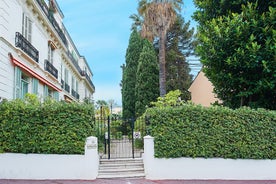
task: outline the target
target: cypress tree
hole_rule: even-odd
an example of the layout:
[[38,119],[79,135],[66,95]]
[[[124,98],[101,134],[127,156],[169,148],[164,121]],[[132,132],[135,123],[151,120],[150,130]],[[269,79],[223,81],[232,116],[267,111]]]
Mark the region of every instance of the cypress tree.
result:
[[141,53],[139,58],[139,62],[136,77],[136,85],[135,90],[136,102],[135,107],[136,117],[138,117],[143,114],[146,108],[146,106],[150,105],[150,102],[152,102],[156,100],[159,95],[159,70],[157,57],[153,46],[149,41],[145,39],[143,43],[143,49]]
[[130,37],[129,42],[129,43],[126,54],[126,64],[122,67],[123,69],[122,91],[122,98],[123,114],[123,118],[126,119],[135,117],[135,100],[136,102],[135,95],[136,74],[137,69],[139,57],[143,47],[142,46],[142,40],[139,34],[136,30],[133,30]]

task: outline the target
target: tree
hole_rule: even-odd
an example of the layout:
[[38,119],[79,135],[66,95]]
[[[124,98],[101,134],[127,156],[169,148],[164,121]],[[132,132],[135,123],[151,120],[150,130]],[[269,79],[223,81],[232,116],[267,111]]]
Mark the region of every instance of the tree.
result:
[[135,101],[136,103],[135,95],[136,75],[138,64],[139,57],[142,49],[142,41],[140,36],[137,31],[138,30],[133,30],[130,36],[129,43],[126,54],[126,64],[122,67],[123,69],[122,90],[122,98],[123,114],[123,118],[127,119],[135,117]]
[[194,29],[189,28],[190,24],[188,21],[186,24],[182,16],[178,15],[178,16],[174,24],[170,29],[167,34],[166,51],[166,85],[167,91],[173,91],[178,89],[182,92],[181,97],[184,101],[190,100],[190,93],[187,91],[190,86],[192,81],[192,77],[190,74],[191,69],[190,69],[189,65],[186,61],[186,57],[190,56],[193,51],[195,43],[194,38]]
[[108,104],[105,100],[97,100],[95,105],[96,113],[95,111],[96,116],[98,116],[102,118],[108,117],[107,116],[110,114],[110,110]]
[[140,55],[136,78],[136,85],[135,90],[136,102],[135,107],[136,117],[138,117],[142,115],[145,111],[146,110],[146,106],[149,106],[151,102],[156,100],[159,95],[159,75],[158,62],[154,47],[153,46],[148,40],[144,40],[143,49]]
[[238,0],[225,2],[203,1],[195,0],[196,4],[201,9],[195,13],[195,18],[199,23],[198,32],[199,30],[199,45],[197,49],[199,55],[204,66],[204,71],[206,75],[213,84],[218,97],[223,101],[224,105],[234,108],[241,106],[259,107],[271,109],[276,109],[276,48],[276,34],[275,30],[276,22],[276,5],[275,1],[263,1],[251,0],[250,3],[245,4]]
[[166,93],[166,67],[165,52],[166,36],[167,32],[172,25],[175,21],[177,15],[177,11],[179,11],[183,0],[140,0],[138,10],[139,14],[143,17],[142,34],[143,37],[150,37],[152,38],[157,37],[159,40],[159,80],[160,96],[164,96]]

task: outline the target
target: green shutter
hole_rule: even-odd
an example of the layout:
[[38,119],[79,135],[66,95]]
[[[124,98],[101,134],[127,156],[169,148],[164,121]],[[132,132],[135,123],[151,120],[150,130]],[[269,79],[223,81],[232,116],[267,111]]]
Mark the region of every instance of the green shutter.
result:
[[38,95],[38,87],[39,81],[35,78],[33,78],[32,81],[32,93]]
[[49,96],[48,91],[48,86],[46,85],[44,85],[44,97],[45,99]]
[[21,88],[21,84],[22,72],[20,69],[21,68],[15,67],[15,98],[22,98]]
[[57,101],[59,101],[59,93],[60,92],[56,91],[54,93],[54,99]]

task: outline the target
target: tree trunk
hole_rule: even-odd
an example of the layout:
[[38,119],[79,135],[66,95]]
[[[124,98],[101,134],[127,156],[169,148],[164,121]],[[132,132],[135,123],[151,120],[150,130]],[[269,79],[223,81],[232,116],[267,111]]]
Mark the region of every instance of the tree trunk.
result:
[[159,50],[159,82],[160,96],[163,97],[165,96],[166,92],[166,68],[165,51],[166,38],[166,34],[165,30],[162,29],[160,32]]

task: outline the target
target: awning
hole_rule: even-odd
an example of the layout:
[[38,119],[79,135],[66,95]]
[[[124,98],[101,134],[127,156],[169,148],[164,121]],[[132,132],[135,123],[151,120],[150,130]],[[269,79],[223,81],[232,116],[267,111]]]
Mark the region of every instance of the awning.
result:
[[14,58],[13,57],[11,53],[9,53],[10,58],[12,63],[27,72],[35,78],[39,80],[41,83],[45,84],[50,87],[57,91],[61,92],[62,91],[61,89],[57,87],[49,81],[37,73],[27,66],[21,62],[17,60]]

